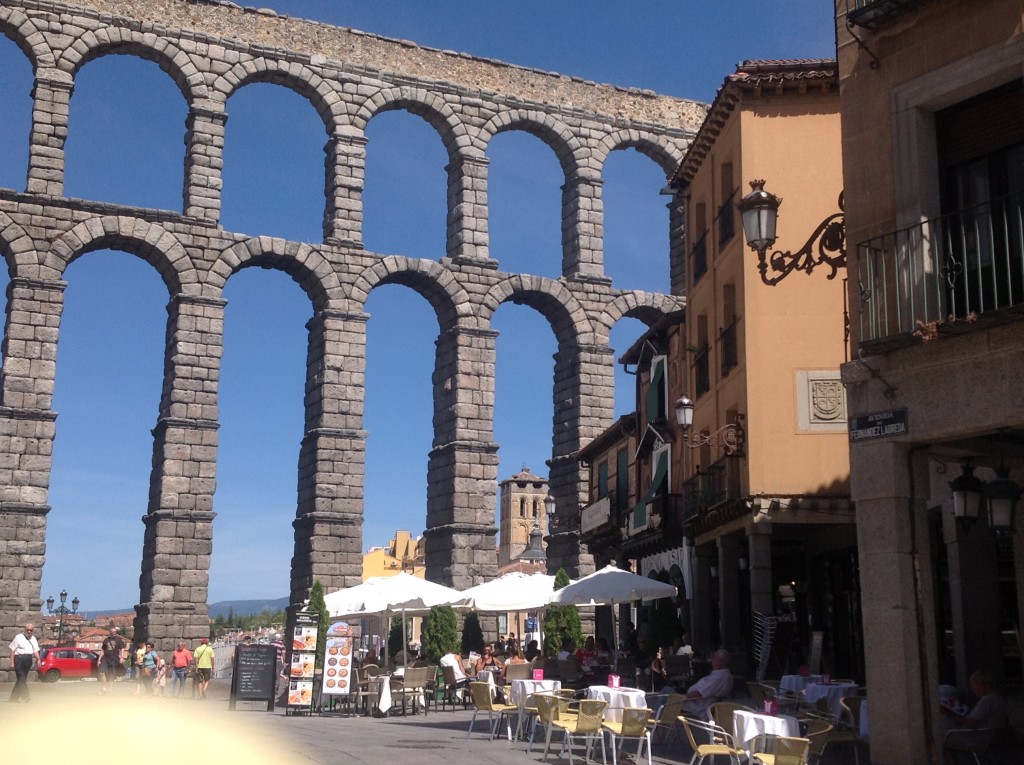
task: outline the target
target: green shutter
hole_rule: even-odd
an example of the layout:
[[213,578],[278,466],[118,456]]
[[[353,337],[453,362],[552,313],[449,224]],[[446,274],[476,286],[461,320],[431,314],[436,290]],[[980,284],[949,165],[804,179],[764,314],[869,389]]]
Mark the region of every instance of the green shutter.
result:
[[653,479],[644,496],[633,509],[633,529],[639,528],[645,525],[647,521],[647,504],[659,491],[666,481],[669,461],[669,450],[666,449],[659,454]]
[[646,396],[646,418],[649,423],[665,419],[665,406],[664,383],[666,358],[662,356],[658,356],[652,361],[649,387]]

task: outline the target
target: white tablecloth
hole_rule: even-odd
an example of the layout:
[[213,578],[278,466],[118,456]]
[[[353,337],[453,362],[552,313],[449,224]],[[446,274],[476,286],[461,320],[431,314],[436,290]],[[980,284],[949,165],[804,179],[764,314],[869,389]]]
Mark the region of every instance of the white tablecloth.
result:
[[369,687],[375,689],[377,694],[377,707],[380,712],[386,714],[392,706],[392,700],[390,687],[391,679],[390,675],[380,675],[369,680]]
[[783,715],[777,716],[772,716],[744,710],[734,710],[733,715],[733,733],[737,746],[745,747],[751,741],[761,735],[766,734],[789,737],[800,737],[799,723],[795,718]]
[[799,694],[803,692],[807,685],[813,683],[820,683],[821,675],[782,675],[779,686],[781,690]]
[[559,680],[540,680],[518,679],[511,681],[511,686],[509,703],[516,705],[521,711],[528,697],[532,694],[539,692],[553,692],[561,689],[561,684]]
[[604,719],[610,722],[622,722],[622,708],[646,708],[646,695],[644,691],[634,688],[621,687],[616,689],[608,686],[590,686],[588,694],[591,699],[605,700],[608,704],[604,714]]
[[847,696],[857,694],[858,685],[852,683],[838,684],[833,683],[826,685],[812,683],[807,685],[804,691],[807,704],[812,705],[822,699],[826,699],[829,710],[833,718],[838,720],[841,712],[840,700]]

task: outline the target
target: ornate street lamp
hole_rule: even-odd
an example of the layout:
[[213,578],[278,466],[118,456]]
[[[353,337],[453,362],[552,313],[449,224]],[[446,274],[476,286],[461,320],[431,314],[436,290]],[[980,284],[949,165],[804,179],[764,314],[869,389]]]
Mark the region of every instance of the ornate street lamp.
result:
[[556,516],[556,499],[550,492],[543,501],[548,522],[549,536],[552,532],[552,530],[557,524],[558,520]]
[[70,610],[66,605],[67,598],[68,594],[66,590],[62,590],[59,595],[60,600],[60,604],[55,610],[54,605],[55,602],[52,596],[48,597],[46,601],[47,610],[50,615],[58,614],[58,630],[57,645],[61,645],[64,640],[64,619],[65,615],[71,615],[77,612],[80,602],[77,596],[72,600]]
[[742,424],[744,418],[742,414],[737,414],[737,422],[728,424],[710,434],[690,433],[693,420],[694,403],[685,395],[676,400],[674,407],[676,415],[676,421],[683,431],[683,443],[690,448],[696,448],[706,445],[716,448],[724,449],[727,454],[738,453],[742,451],[745,440],[745,431]]
[[[846,260],[843,194],[839,195],[838,205],[841,211],[827,217],[819,224],[803,247],[795,252],[776,251],[767,256],[766,252],[775,244],[778,212],[782,199],[764,190],[765,180],[754,180],[749,182],[752,190],[736,204],[741,214],[745,235],[749,246],[758,253],[759,262],[758,267],[762,280],[766,285],[774,286],[796,269],[810,274],[818,265],[828,265],[831,269],[827,279],[833,279],[841,268],[846,268]],[[772,276],[768,276],[769,264],[772,270]]]
[[982,495],[983,482],[973,474],[973,466],[968,463],[962,465],[962,474],[948,483],[953,494],[953,515],[958,525],[962,528],[964,533],[969,532],[970,528],[979,517],[980,506]]
[[990,527],[994,533],[1001,536],[1014,534],[1015,528],[1015,512],[1016,504],[1022,493],[1021,487],[1009,477],[1009,471],[1006,467],[1001,465],[996,471],[997,477],[984,485],[981,492],[988,504],[989,522]]

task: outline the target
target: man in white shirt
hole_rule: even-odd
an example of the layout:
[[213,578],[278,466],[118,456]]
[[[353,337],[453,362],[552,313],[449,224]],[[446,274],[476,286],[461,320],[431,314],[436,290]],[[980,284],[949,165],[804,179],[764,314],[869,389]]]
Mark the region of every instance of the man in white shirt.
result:
[[726,650],[720,649],[712,655],[712,672],[695,683],[688,689],[683,709],[686,714],[704,719],[708,719],[708,710],[711,704],[730,696],[732,692],[733,678],[729,668],[730,656]]
[[15,672],[16,681],[8,701],[13,702],[21,701],[27,703],[30,699],[27,678],[34,664],[39,662],[39,646],[34,634],[34,625],[28,622],[22,632],[15,636],[9,646],[10,654],[10,663]]

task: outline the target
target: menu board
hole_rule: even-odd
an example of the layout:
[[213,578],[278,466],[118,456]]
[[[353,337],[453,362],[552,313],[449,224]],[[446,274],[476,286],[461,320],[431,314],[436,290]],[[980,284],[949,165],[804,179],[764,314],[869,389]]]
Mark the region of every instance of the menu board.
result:
[[235,701],[239,699],[264,701],[268,702],[268,711],[273,711],[277,663],[277,649],[274,645],[258,644],[241,644],[236,647],[233,665],[229,709],[235,709]]
[[318,614],[301,612],[296,615],[296,622],[293,631],[291,647],[291,659],[289,671],[289,689],[287,699],[287,707],[289,712],[311,711],[313,700],[313,684],[318,632]]
[[333,695],[350,694],[352,686],[354,670],[353,661],[353,650],[354,644],[349,624],[345,622],[336,622],[331,624],[327,633],[323,680],[321,695]]

